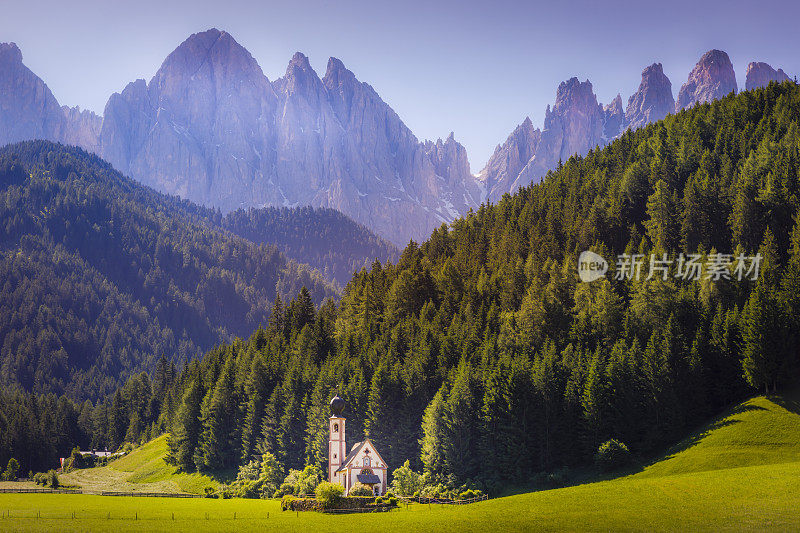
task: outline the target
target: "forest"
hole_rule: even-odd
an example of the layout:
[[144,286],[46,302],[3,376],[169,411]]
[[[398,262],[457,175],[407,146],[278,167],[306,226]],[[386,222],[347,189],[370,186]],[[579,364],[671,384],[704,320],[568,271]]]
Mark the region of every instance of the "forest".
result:
[[355,273],[368,266],[375,260],[395,263],[400,253],[395,246],[376,235],[367,228],[334,209],[306,207],[284,208],[270,207],[235,211],[226,215],[222,220],[222,227],[257,244],[274,245],[289,258],[308,265],[322,273],[325,278],[336,281],[340,286],[346,285]]
[[[78,437],[109,448],[169,431],[170,460],[185,470],[216,471],[241,466],[269,451],[286,470],[326,464],[328,401],[335,393],[345,399],[349,444],[369,436],[393,470],[407,460],[432,483],[470,486],[496,493],[508,485],[525,485],[542,474],[589,464],[600,444],[614,438],[643,458],[673,443],[714,414],[755,391],[770,392],[797,380],[800,322],[800,235],[798,191],[800,172],[800,87],[791,81],[701,104],[622,137],[607,147],[567,161],[545,179],[434,232],[424,244],[409,243],[395,264],[376,262],[352,276],[338,302],[328,299],[319,305],[306,289],[291,299],[275,297],[266,321],[248,339],[235,339],[177,367],[165,359],[152,375],[137,374],[107,399],[81,405],[17,391],[0,406],[0,427],[43,427],[54,448],[71,438],[50,432],[40,402],[57,403],[87,431]],[[677,276],[673,266],[665,276],[617,277],[613,258],[620,254],[666,257],[678,264],[682,253],[723,260],[728,275]],[[608,259],[613,268],[599,281],[581,283],[577,275],[577,257],[588,249]],[[761,256],[758,279],[733,277],[735,256]],[[11,432],[1,431],[7,441],[0,449],[10,456],[24,447]],[[17,456],[24,469],[41,467]]]
[[221,214],[155,192],[120,175],[102,160],[77,149],[40,141],[11,145],[0,151],[0,381],[4,387],[43,393],[65,394],[77,401],[102,398],[114,392],[129,377],[143,370],[152,370],[161,355],[181,365],[221,343],[249,333],[268,320],[269,309],[277,294],[290,298],[306,285],[318,303],[336,294],[334,287],[315,271],[287,259],[275,246],[257,245],[219,229]]

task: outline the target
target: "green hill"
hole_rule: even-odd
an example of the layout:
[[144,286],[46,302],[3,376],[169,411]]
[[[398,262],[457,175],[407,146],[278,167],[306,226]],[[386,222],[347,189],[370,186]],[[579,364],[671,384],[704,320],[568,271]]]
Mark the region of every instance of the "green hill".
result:
[[178,472],[174,466],[169,465],[164,461],[167,451],[166,436],[161,436],[135,449],[127,455],[120,458],[103,467],[78,470],[62,476],[62,481],[69,485],[75,485],[86,491],[100,492],[104,491],[127,492],[147,492],[186,493],[201,494],[207,486],[217,488],[219,484],[215,479],[203,474]]
[[[313,530],[318,533],[347,530],[470,532],[487,530],[506,531],[728,531],[797,530],[800,526],[800,509],[796,504],[796,494],[800,493],[800,409],[795,395],[754,398],[742,403],[709,424],[637,474],[601,482],[511,496],[460,507],[414,505],[386,514],[333,516],[316,513],[281,513],[276,500],[175,500],[56,495],[0,495],[0,505],[20,519],[0,522],[7,531],[34,531],[38,522],[30,519],[37,511],[57,524],[62,531],[134,531],[144,526],[153,531],[190,531],[202,526],[203,531],[274,531]],[[132,472],[130,480],[149,481],[171,479],[180,484],[179,477],[163,468],[164,439],[160,437],[107,467]],[[67,519],[73,510],[77,510],[77,519]]]
[[637,477],[660,477],[668,475],[743,467],[799,462],[800,458],[800,405],[797,400],[798,393],[768,397],[760,396],[741,403],[670,450],[667,455],[645,468]]

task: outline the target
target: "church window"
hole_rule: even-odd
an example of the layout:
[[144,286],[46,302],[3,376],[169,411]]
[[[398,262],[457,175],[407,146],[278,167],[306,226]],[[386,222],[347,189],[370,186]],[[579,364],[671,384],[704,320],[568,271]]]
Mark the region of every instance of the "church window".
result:
[[369,456],[365,456],[363,460],[364,467],[365,466],[370,466],[371,461]]

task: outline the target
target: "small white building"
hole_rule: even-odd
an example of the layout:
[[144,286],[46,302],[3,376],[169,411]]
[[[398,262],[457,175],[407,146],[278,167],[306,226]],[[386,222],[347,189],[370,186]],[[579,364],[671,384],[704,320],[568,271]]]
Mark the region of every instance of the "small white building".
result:
[[331,401],[331,407],[332,415],[329,420],[330,435],[329,442],[329,467],[328,478],[331,483],[338,483],[343,486],[347,495],[354,485],[359,482],[372,488],[375,495],[382,495],[386,493],[388,481],[388,472],[386,463],[380,455],[372,442],[368,439],[353,445],[348,454],[347,450],[345,428],[346,420],[343,414],[345,402],[336,395]]

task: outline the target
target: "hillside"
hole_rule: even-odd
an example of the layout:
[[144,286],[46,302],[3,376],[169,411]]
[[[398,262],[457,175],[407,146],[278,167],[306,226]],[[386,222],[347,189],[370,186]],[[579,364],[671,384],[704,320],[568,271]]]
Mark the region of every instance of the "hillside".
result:
[[165,459],[167,451],[166,436],[161,436],[135,449],[127,455],[112,462],[107,466],[73,471],[62,476],[62,482],[88,492],[131,492],[184,493],[202,494],[206,487],[217,488],[218,482],[208,476],[195,473],[186,473],[176,472],[176,468],[165,463]]
[[235,336],[246,335],[268,320],[270,308],[278,294],[287,300],[306,285],[316,303],[336,294],[318,273],[289,261],[276,247],[256,245],[213,226],[212,212],[158,193],[122,176],[101,160],[80,150],[41,141],[8,146],[0,151],[0,313],[0,384],[41,393],[65,393],[76,399],[104,397],[136,372],[153,369],[160,355],[180,364]]
[[[66,520],[60,523],[64,531],[107,531],[107,515],[115,517],[114,531],[134,531],[138,524],[128,517],[135,511],[151,530],[188,531],[197,526],[192,519],[209,512],[210,520],[203,522],[203,530],[259,531],[268,527],[274,531],[288,531],[300,528],[323,532],[351,529],[379,529],[385,531],[433,530],[449,532],[484,531],[488,528],[505,531],[593,531],[626,530],[647,531],[794,530],[800,527],[800,514],[793,497],[800,489],[800,412],[795,394],[753,398],[734,407],[638,474],[602,482],[517,495],[459,507],[415,505],[386,514],[332,516],[315,513],[281,513],[277,501],[243,500],[150,500],[133,505],[131,499],[83,496],[0,495],[0,503],[17,517],[28,517],[32,505],[45,517],[68,516],[72,509],[78,509],[78,521]],[[158,450],[163,437],[144,446],[110,466],[125,462],[148,464],[147,453]],[[24,530],[26,518],[2,522],[9,531]],[[719,450],[729,450],[737,459],[733,461]],[[234,511],[238,520],[232,523]]]
[[[259,450],[272,451],[287,468],[326,464],[327,403],[335,392],[348,402],[348,438],[355,442],[368,434],[392,469],[408,459],[432,479],[454,487],[472,484],[494,493],[556,471],[590,463],[600,444],[611,438],[623,441],[636,455],[647,457],[680,438],[712,415],[758,390],[773,390],[796,375],[800,323],[800,226],[795,222],[800,186],[800,87],[788,81],[699,105],[619,138],[608,147],[568,161],[543,181],[434,233],[422,245],[409,244],[395,265],[378,265],[356,274],[345,288],[339,305],[300,323],[272,323],[244,343],[204,358],[173,394],[180,404],[160,414],[186,437],[174,445],[186,468],[240,465]],[[577,275],[577,256],[590,249],[611,264],[605,279],[583,284]],[[660,259],[668,267],[657,273],[644,258],[639,275],[616,260],[621,255]],[[222,427],[199,411],[216,398],[227,422]],[[700,265],[696,276],[685,273],[687,256]],[[758,276],[744,273],[758,256]],[[196,449],[207,456],[198,462]]]
[[382,239],[363,226],[336,210],[328,208],[301,207],[297,208],[265,208],[233,211],[222,219],[222,227],[255,243],[274,245],[288,257],[317,269],[328,279],[336,280],[342,287],[347,284],[355,272],[368,267],[376,260],[384,263],[397,261],[399,250],[392,244]]

